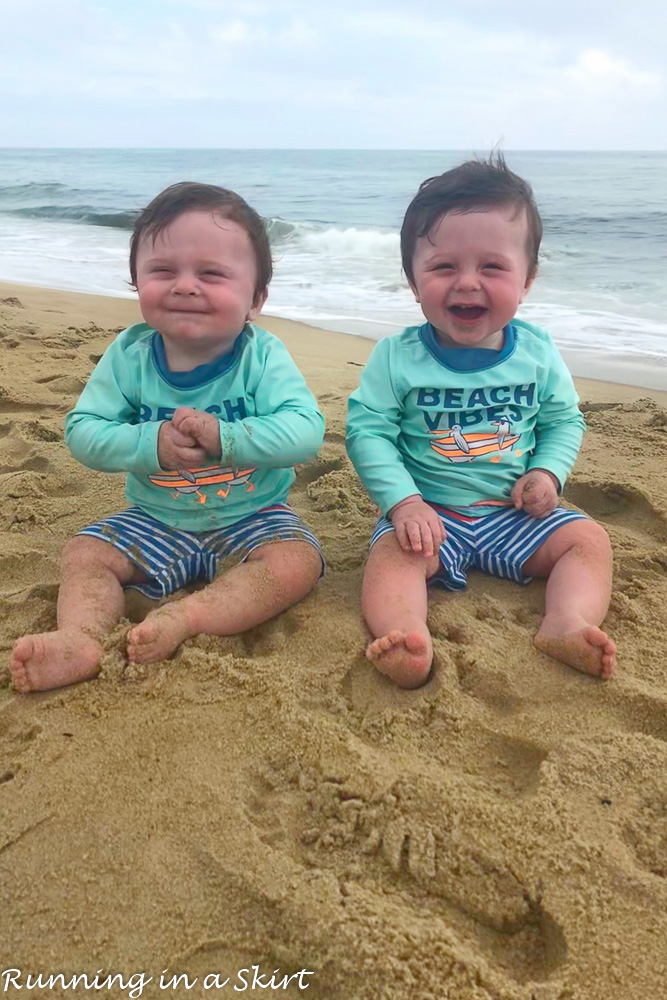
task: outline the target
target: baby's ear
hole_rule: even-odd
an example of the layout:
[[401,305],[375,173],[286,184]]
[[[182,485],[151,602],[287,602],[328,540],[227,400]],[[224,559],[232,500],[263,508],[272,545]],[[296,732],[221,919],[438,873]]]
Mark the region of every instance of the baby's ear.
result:
[[252,322],[260,313],[265,303],[268,296],[268,287],[265,287],[261,292],[256,295],[253,304],[246,317],[246,322]]
[[537,275],[537,267],[535,267],[529,275],[526,280],[520,301],[522,302],[525,298],[530,290],[534,282]]

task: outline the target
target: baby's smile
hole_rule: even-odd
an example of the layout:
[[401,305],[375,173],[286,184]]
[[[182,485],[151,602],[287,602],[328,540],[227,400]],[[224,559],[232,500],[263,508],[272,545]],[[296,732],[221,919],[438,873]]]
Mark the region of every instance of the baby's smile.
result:
[[470,305],[454,305],[449,307],[449,312],[453,314],[457,319],[471,321],[475,321],[482,317],[488,310],[484,306]]

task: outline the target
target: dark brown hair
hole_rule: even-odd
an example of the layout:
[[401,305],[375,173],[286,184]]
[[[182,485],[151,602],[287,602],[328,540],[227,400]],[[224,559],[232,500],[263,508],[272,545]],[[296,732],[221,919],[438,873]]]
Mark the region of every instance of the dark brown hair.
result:
[[401,231],[401,252],[403,269],[410,282],[414,283],[412,266],[417,240],[430,234],[437,222],[449,212],[462,213],[487,210],[494,207],[513,206],[518,214],[525,209],[528,224],[527,253],[530,262],[528,277],[532,279],[537,269],[539,248],[542,236],[542,223],[530,184],[508,169],[502,154],[496,152],[487,160],[470,160],[442,174],[424,181],[407,209]]
[[130,244],[130,258],[129,262],[132,285],[136,288],[137,271],[136,267],[138,246],[143,236],[154,239],[180,216],[186,212],[208,210],[212,213],[235,222],[247,233],[255,252],[257,267],[254,301],[256,302],[271,280],[273,268],[269,241],[263,221],[260,215],[246,203],[244,199],[233,191],[213,185],[194,182],[179,182],[168,187],[155,197],[140,213],[135,222]]

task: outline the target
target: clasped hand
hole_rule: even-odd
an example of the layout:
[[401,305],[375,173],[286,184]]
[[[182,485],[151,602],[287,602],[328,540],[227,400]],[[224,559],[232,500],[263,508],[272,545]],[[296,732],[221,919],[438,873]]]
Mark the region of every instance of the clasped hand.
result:
[[163,421],[158,432],[158,460],[161,467],[166,470],[183,469],[187,470],[196,468],[210,459],[220,460],[221,454],[220,428],[218,418],[211,414],[192,408],[181,407],[176,410],[171,421]]

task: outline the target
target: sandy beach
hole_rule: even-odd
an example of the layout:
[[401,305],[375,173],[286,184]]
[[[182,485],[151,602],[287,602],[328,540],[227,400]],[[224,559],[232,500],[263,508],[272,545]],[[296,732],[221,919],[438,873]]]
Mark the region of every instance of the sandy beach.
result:
[[[532,643],[544,597],[542,582],[523,588],[474,573],[466,594],[432,593],[429,622],[436,650],[435,675],[421,691],[399,691],[367,664],[359,598],[363,565],[375,513],[344,452],[345,406],[373,342],[265,317],[259,322],[284,340],[317,396],[328,425],[320,456],[301,470],[290,500],[323,541],[328,575],[302,604],[242,637],[190,639],[170,662],[130,669],[122,656],[127,620],[110,635],[99,679],[51,693],[21,697],[11,691],[6,666],[12,642],[21,634],[54,628],[60,549],[80,526],[123,507],[123,479],[79,467],[63,447],[63,419],[114,333],[140,318],[135,301],[0,284],[0,531],[2,535],[0,719],[0,992],[19,997],[272,995],[285,976],[293,977],[280,996],[338,1000],[661,1000],[667,988],[667,391],[577,378],[588,433],[564,498],[606,526],[615,551],[614,594],[606,625],[620,647],[618,673],[604,684],[539,655]],[[120,974],[113,989],[64,989],[72,974]],[[29,990],[26,976],[65,975],[52,986]],[[139,620],[149,605],[128,601],[128,620]],[[175,988],[160,987],[181,973],[190,977]],[[14,985],[2,973],[16,969]]]

